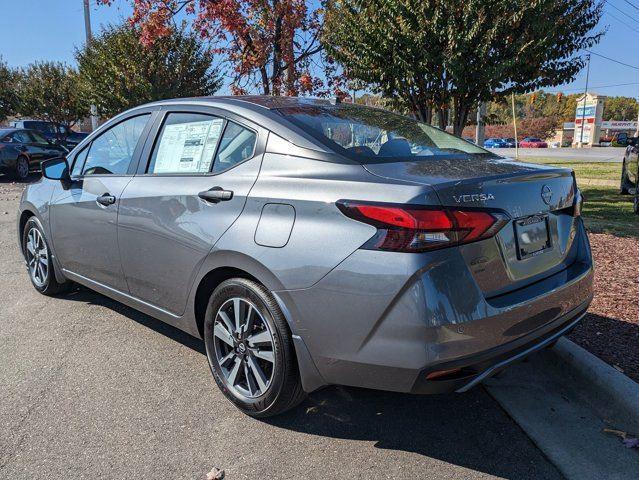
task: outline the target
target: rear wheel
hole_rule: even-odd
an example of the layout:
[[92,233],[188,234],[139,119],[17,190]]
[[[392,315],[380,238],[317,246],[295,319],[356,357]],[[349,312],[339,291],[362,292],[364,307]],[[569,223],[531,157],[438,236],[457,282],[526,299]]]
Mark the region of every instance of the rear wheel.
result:
[[26,261],[30,279],[35,289],[45,295],[55,295],[66,291],[70,285],[69,282],[59,283],[55,277],[53,262],[48,244],[42,226],[36,217],[31,217],[26,223],[23,233],[22,243],[24,256]]
[[204,337],[208,361],[217,385],[227,398],[246,414],[255,417],[269,417],[291,409],[302,401],[305,395],[302,389],[291,337],[286,321],[276,301],[265,287],[254,281],[235,277],[224,282],[217,287],[210,298],[204,325]]
[[23,156],[19,156],[16,162],[15,174],[16,180],[22,181],[26,180],[29,175],[29,166],[28,159]]

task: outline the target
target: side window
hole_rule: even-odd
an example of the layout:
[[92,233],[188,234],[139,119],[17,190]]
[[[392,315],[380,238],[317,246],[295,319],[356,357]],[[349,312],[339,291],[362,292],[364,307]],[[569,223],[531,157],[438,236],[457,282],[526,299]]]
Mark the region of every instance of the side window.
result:
[[224,121],[222,118],[196,113],[171,113],[167,115],[155,146],[147,172],[151,174],[192,173],[206,173],[210,172],[212,162],[222,129]]
[[29,134],[30,137],[32,142],[39,144],[47,145],[49,143],[41,134],[36,131],[30,131]]
[[253,156],[257,136],[256,133],[239,125],[229,121],[222,137],[213,168],[213,172],[220,172],[226,170],[247,159]]
[[85,147],[82,151],[77,154],[74,161],[71,173],[71,177],[80,176],[83,168],[89,151],[90,145]]
[[150,114],[144,114],[126,120],[112,127],[93,140],[89,148],[82,174],[86,175],[103,174],[112,174],[121,175],[126,174],[143,131],[150,117]]
[[13,133],[12,137],[15,142],[28,144],[32,142],[31,138],[30,137],[26,131],[18,131],[14,133]]

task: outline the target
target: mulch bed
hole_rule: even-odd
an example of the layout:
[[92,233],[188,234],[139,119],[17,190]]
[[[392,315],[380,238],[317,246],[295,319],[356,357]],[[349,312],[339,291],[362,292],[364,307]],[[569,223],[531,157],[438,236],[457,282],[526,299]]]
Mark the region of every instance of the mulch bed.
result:
[[570,339],[639,383],[639,240],[634,238],[624,238],[606,234],[591,234],[589,236],[595,261],[595,296],[588,315],[569,336]]

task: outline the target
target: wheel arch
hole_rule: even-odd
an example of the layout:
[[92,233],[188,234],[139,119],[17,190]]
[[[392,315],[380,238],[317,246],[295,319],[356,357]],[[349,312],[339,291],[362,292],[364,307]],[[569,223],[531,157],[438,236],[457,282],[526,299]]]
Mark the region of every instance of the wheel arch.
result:
[[309,393],[327,385],[319,372],[302,338],[296,334],[290,312],[281,296],[273,291],[284,289],[279,281],[264,265],[253,259],[237,252],[230,252],[236,261],[227,260],[226,264],[202,269],[205,273],[201,278],[195,290],[193,305],[193,312],[198,334],[203,339],[204,322],[206,310],[210,296],[218,285],[231,278],[243,278],[253,280],[263,285],[272,292],[283,313],[292,337],[296,359],[304,391]]
[[[238,252],[226,251],[214,251],[206,259],[200,270],[199,280],[193,296],[193,311],[198,333],[203,339],[203,327],[205,313],[209,297],[218,285],[224,281],[236,277],[250,279],[262,284],[270,291],[278,290],[284,287],[272,272],[260,262],[247,255]],[[287,319],[289,323],[290,329],[290,319]]]
[[[40,223],[45,234],[45,238],[51,234],[46,227],[45,221],[36,213],[37,209],[32,204],[28,203],[23,207],[18,220],[18,243],[22,254],[24,257],[24,246],[23,244],[24,230],[29,219],[34,218]],[[53,258],[53,269],[56,280],[60,283],[63,283],[68,280],[62,272],[61,266],[59,263],[53,247],[53,243],[49,237],[47,240],[48,247],[52,254]]]
[[19,246],[20,246],[22,252],[24,252],[24,248],[23,241],[24,231],[26,224],[30,218],[36,216],[35,212],[28,208],[25,208],[21,213],[19,218],[18,235]]

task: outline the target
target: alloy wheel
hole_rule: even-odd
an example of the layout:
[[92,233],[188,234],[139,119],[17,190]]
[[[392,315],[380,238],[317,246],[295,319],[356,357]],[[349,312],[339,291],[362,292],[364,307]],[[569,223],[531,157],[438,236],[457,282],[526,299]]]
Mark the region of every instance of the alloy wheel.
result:
[[49,272],[48,253],[47,247],[41,232],[36,228],[31,228],[27,234],[26,252],[27,262],[31,278],[35,284],[39,287],[45,286],[47,281]]
[[236,297],[228,300],[220,307],[215,317],[213,333],[216,359],[229,388],[233,390],[235,394],[247,398],[255,398],[265,394],[273,379],[275,363],[275,356],[273,335],[267,323],[255,306],[246,299]]
[[27,177],[29,173],[29,167],[28,162],[24,157],[20,157],[17,162],[16,168],[17,170],[18,178],[23,179]]

